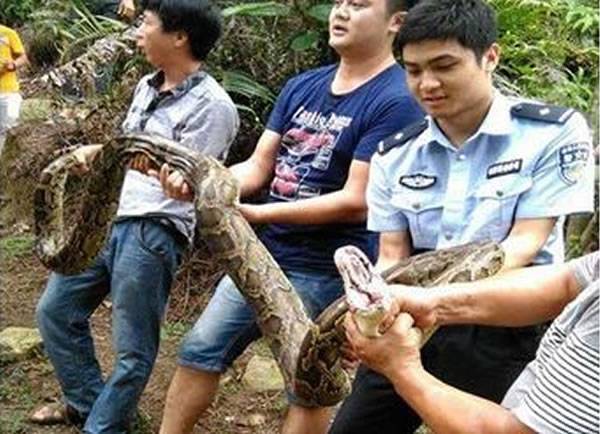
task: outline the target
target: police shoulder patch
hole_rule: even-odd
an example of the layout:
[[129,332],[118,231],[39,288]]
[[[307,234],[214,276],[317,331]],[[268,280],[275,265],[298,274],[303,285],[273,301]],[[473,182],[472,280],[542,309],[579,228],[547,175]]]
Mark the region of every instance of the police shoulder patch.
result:
[[378,153],[383,155],[395,147],[399,146],[420,135],[428,126],[428,121],[424,119],[418,122],[412,124],[406,127],[397,133],[385,139],[378,144]]
[[584,174],[584,169],[588,163],[591,152],[590,144],[585,142],[579,142],[566,145],[560,147],[557,154],[558,158],[558,168],[561,179],[568,185],[575,185]]
[[576,111],[571,108],[563,107],[532,103],[519,103],[511,108],[511,114],[516,117],[552,123],[564,124]]

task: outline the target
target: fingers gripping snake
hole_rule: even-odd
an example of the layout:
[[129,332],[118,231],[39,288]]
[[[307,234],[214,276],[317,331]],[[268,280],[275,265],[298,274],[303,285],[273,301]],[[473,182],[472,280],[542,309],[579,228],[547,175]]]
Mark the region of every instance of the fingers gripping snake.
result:
[[[238,210],[239,186],[228,170],[214,158],[194,152],[167,139],[141,134],[133,134],[115,138],[105,145],[87,177],[91,177],[75,226],[65,228],[63,203],[67,178],[77,161],[73,154],[67,154],[54,161],[43,171],[34,195],[34,211],[37,240],[36,251],[42,262],[50,269],[65,274],[76,274],[89,266],[102,247],[112,219],[128,162],[135,154],[144,154],[158,167],[164,163],[180,171],[195,193],[194,203],[197,219],[197,234],[207,246],[212,258],[225,269],[254,310],[259,327],[279,364],[288,388],[308,403],[321,406],[334,405],[349,392],[349,381],[340,364],[340,344],[344,339],[341,329],[342,318],[348,307],[344,299],[337,300],[314,322],[310,320],[294,288]],[[429,253],[405,260],[382,275],[386,281],[425,286],[443,281],[470,280],[493,274],[502,263],[502,253],[496,244],[487,243]]]

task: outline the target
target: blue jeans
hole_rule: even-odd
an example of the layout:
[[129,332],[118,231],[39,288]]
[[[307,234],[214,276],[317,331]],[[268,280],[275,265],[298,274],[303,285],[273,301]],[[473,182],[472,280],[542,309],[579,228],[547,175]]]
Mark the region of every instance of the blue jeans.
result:
[[[226,276],[220,281],[212,298],[192,329],[185,337],[180,349],[178,364],[188,368],[211,372],[224,372],[245,349],[252,342],[262,336],[255,320],[255,316],[252,309],[230,278]],[[343,294],[343,283],[340,276],[318,272],[291,270],[283,270],[298,293],[310,317],[314,319],[328,306]],[[299,405],[304,405],[298,398],[288,394],[290,400]]]
[[[164,226],[146,218],[135,218],[115,223],[105,246],[92,265],[80,274],[69,276],[52,273],[37,308],[37,319],[47,353],[54,367],[67,404],[87,418],[84,428],[84,433],[125,433],[135,412],[138,401],[150,375],[158,351],[160,327],[168,298],[170,287],[184,248]],[[112,374],[103,382],[90,331],[89,318],[109,292],[112,300],[112,341],[116,356]]]

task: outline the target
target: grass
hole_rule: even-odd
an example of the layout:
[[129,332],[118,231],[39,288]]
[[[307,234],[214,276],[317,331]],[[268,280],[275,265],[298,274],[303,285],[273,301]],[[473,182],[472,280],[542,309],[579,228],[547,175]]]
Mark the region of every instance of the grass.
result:
[[[21,365],[16,365],[12,367],[2,367],[0,377],[0,418],[0,432],[3,434],[19,434],[28,432],[28,428],[26,420],[29,412],[35,403],[35,396],[26,372]],[[6,405],[10,402],[10,406]]]
[[6,259],[14,258],[28,254],[30,254],[33,247],[35,241],[35,237],[29,233],[25,235],[17,235],[4,238],[0,240],[0,254]]
[[179,321],[175,321],[173,322],[165,322],[161,330],[160,338],[161,340],[179,339],[183,337],[187,331],[191,328],[192,324],[188,324],[187,322]]

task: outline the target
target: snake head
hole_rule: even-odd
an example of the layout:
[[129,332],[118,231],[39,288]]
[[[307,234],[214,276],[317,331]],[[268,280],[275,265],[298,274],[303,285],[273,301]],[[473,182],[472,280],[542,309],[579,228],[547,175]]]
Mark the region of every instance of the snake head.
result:
[[347,303],[350,310],[353,314],[360,331],[366,336],[379,336],[378,328],[379,324],[383,319],[391,304],[392,299],[389,293],[387,285],[383,279],[375,270],[373,265],[366,255],[359,249],[353,246],[345,246],[336,250],[334,260],[343,280]]

